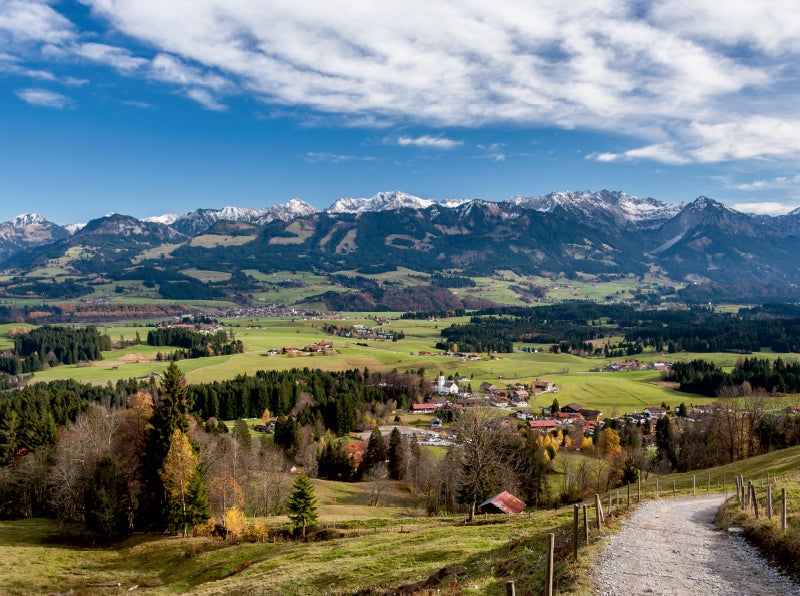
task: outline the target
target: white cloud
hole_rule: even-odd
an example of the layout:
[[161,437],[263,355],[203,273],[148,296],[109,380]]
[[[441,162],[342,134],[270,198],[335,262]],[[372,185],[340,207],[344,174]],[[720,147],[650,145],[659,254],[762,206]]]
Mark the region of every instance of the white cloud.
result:
[[73,37],[75,28],[71,22],[51,7],[49,2],[36,0],[4,0],[0,5],[0,32],[5,32],[10,38],[12,43],[27,43],[31,42],[50,43],[60,43]]
[[626,151],[622,153],[612,153],[608,152],[592,153],[585,157],[588,159],[607,163],[621,161],[650,160],[673,165],[682,165],[688,163],[690,160],[676,152],[674,144],[668,143],[663,144],[651,145]]
[[338,163],[352,161],[374,161],[377,159],[372,156],[359,156],[343,154],[338,154],[323,152],[307,152],[304,158],[304,160],[310,163],[327,162]]
[[436,137],[428,135],[416,137],[402,136],[397,139],[397,144],[403,146],[413,146],[425,148],[448,149],[452,149],[463,145],[463,141],[458,141],[449,139],[442,137]]
[[[599,151],[590,157],[599,161],[649,160],[672,164],[770,158],[796,160],[800,155],[800,107],[795,98],[800,79],[800,21],[793,1],[775,0],[765,3],[730,0],[722,11],[715,0],[667,0],[655,4],[632,0],[538,0],[488,3],[481,0],[413,0],[380,2],[311,0],[296,3],[236,0],[81,0],[109,30],[103,39],[134,39],[137,50],[96,43],[95,32],[83,32],[57,12],[60,5],[36,0],[5,0],[0,6],[0,41],[10,40],[9,54],[17,56],[22,45],[40,44],[42,54],[62,61],[77,57],[109,65],[124,74],[166,83],[210,110],[225,109],[225,99],[235,94],[249,94],[278,110],[295,109],[311,122],[308,110],[364,127],[389,122],[474,127],[497,123],[626,133],[640,147],[621,152]],[[458,146],[458,141],[433,136],[401,137],[409,145],[446,149]]]
[[746,202],[733,204],[732,208],[745,213],[749,213],[771,215],[780,215],[785,214],[797,207],[797,205],[788,205],[783,203],[766,201],[764,202]]
[[742,191],[753,191],[776,190],[796,189],[800,183],[800,175],[796,175],[792,177],[784,176],[775,177],[770,179],[755,180],[750,182],[731,185],[727,185],[731,188]]
[[148,64],[148,60],[133,55],[132,52],[124,48],[116,47],[98,43],[83,43],[74,47],[73,51],[78,55],[97,62],[103,63],[125,72],[133,71],[141,68]]
[[67,97],[60,93],[42,89],[21,89],[14,92],[18,97],[24,101],[32,105],[46,107],[51,107],[61,109],[68,107],[71,102]]
[[228,107],[216,100],[214,96],[205,89],[199,88],[193,88],[186,90],[186,96],[200,104],[207,109],[213,111],[225,111]]

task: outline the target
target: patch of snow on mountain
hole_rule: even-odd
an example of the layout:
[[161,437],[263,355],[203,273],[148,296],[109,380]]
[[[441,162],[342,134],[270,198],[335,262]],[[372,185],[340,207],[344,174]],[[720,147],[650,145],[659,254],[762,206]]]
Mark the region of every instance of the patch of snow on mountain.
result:
[[171,213],[157,216],[153,216],[145,218],[141,221],[156,223],[160,223],[166,225],[170,225],[176,221],[182,215]]
[[326,210],[329,213],[361,213],[375,211],[383,211],[403,208],[424,209],[436,204],[436,201],[429,199],[424,199],[398,191],[380,192],[370,198],[340,198]]
[[48,223],[48,221],[41,215],[34,213],[27,213],[14,217],[9,223],[15,228],[23,228],[30,225]]
[[86,226],[86,222],[79,223],[74,223],[63,226],[66,230],[72,234],[74,234]]

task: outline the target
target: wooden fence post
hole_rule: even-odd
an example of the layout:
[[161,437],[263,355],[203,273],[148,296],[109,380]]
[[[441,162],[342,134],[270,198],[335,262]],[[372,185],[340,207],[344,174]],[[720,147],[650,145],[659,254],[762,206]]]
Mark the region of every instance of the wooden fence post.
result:
[[660,490],[659,483],[659,478],[660,477],[656,476],[655,481],[655,499],[658,499],[660,495],[659,494]]
[[555,535],[552,533],[548,533],[548,553],[546,575],[547,575],[546,582],[546,596],[553,596],[553,573],[554,561],[555,539]]
[[631,504],[631,487],[630,483],[628,483],[627,488],[627,506],[629,507]]
[[696,494],[696,475],[697,474],[693,475],[693,484],[692,493],[693,495]]
[[607,512],[608,516],[611,516],[612,506],[612,494],[609,490],[608,499],[608,505]]
[[577,562],[578,556],[578,550],[579,528],[579,505],[574,503],[574,507],[573,514],[574,512],[573,523],[573,560]]
[[638,480],[637,491],[637,503],[641,502],[641,479],[640,477],[636,480]]
[[583,515],[584,537],[585,545],[588,546],[589,544],[589,532],[587,506],[584,502],[582,509]]
[[757,520],[759,517],[759,510],[756,493],[756,489],[755,485],[751,483],[750,485],[751,495],[751,500],[754,514]]
[[513,580],[508,580],[506,584],[506,592],[507,596],[515,596],[515,584]]
[[787,504],[786,489],[782,487],[782,501],[781,524],[781,529],[784,533],[787,528]]
[[772,487],[768,482],[767,491],[767,499],[766,508],[767,516],[768,520],[771,520],[773,515],[772,490]]
[[676,482],[673,478],[673,497],[677,496],[676,495]]
[[595,494],[596,519],[596,528],[599,532],[602,526],[602,507],[599,494]]
[[707,478],[707,493],[710,493],[710,473]]

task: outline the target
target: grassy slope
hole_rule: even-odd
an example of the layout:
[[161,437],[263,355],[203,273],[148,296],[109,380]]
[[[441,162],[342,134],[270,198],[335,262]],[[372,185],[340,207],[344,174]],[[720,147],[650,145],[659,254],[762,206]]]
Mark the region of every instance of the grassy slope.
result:
[[[586,572],[601,551],[602,541],[582,552],[578,566],[567,562],[572,508],[526,514],[509,519],[504,516],[490,516],[488,524],[464,525],[462,517],[412,518],[413,503],[402,485],[395,485],[386,496],[398,506],[368,507],[366,486],[315,480],[322,526],[344,530],[349,536],[311,543],[283,542],[260,544],[234,544],[202,538],[187,539],[147,535],[133,537],[114,548],[89,549],[42,543],[57,527],[55,523],[33,520],[0,523],[0,593],[17,594],[75,590],[76,595],[102,592],[84,588],[86,583],[121,582],[124,589],[138,584],[142,594],[348,594],[367,589],[379,590],[424,582],[448,569],[441,581],[434,579],[424,586],[437,594],[504,594],[506,580],[515,579],[518,593],[541,593],[544,555],[548,532],[556,533],[557,555],[556,577],[561,594],[593,594]],[[800,467],[800,446],[714,469],[659,477],[662,498],[670,497],[673,479],[680,494],[691,494],[693,477],[697,477],[697,493],[706,492],[706,477],[711,476],[712,490],[720,490],[723,477],[731,494],[734,473],[755,479],[795,474]],[[800,484],[790,478],[776,485],[790,488],[790,534],[787,540],[796,546],[800,520]],[[643,486],[643,497],[653,498],[656,478],[652,473]],[[286,523],[283,516],[267,520],[273,526]]]

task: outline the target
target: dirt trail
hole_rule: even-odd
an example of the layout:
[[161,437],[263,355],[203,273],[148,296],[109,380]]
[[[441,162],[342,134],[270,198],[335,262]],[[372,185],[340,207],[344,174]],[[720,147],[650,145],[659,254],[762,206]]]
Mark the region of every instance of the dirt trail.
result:
[[716,513],[723,500],[721,495],[706,496],[648,502],[642,505],[619,533],[609,538],[607,550],[602,559],[597,573],[598,593],[604,595],[656,595],[771,596],[800,594],[800,586],[781,575],[764,561],[742,538],[729,535],[715,526]]

